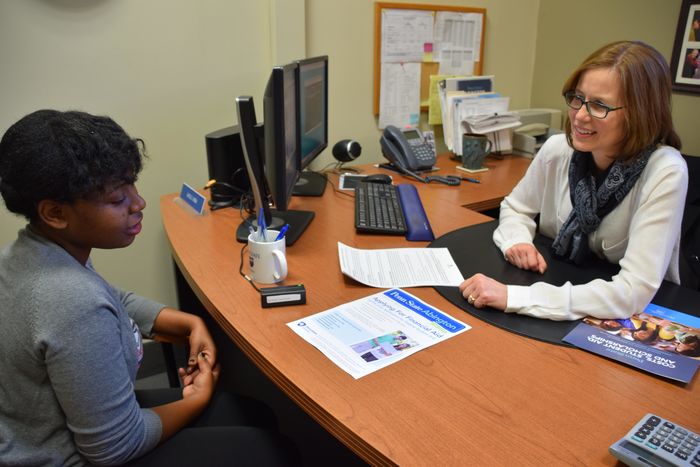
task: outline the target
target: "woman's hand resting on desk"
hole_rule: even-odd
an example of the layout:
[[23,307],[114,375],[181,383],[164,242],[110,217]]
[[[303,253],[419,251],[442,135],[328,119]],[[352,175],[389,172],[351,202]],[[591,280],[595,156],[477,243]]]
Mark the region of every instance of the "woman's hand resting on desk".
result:
[[481,308],[488,306],[502,311],[506,309],[507,303],[507,286],[485,275],[478,273],[469,278],[459,285],[459,289],[468,302],[470,304],[477,308]]
[[530,243],[519,243],[514,245],[505,252],[505,258],[509,263],[521,269],[529,270],[543,274],[547,268],[547,264],[543,257],[534,245]]
[[[476,274],[463,282],[459,287],[462,294],[470,304],[477,308],[481,308],[487,306],[500,310],[505,310],[507,306],[507,286],[489,277],[482,274]],[[527,243],[517,243],[505,252],[505,259],[513,265],[519,268],[536,272],[541,274],[545,272],[547,268],[547,264],[543,257],[533,244]]]

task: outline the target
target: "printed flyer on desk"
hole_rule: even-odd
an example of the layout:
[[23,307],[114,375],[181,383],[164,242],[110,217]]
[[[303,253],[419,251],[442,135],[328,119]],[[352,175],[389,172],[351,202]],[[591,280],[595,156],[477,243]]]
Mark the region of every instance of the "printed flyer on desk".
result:
[[338,366],[356,379],[360,378],[403,359],[416,352],[468,330],[470,326],[440,311],[401,289],[396,288],[375,294],[287,324],[296,333],[319,350]]
[[700,365],[700,318],[656,305],[651,303],[642,313],[635,314],[629,319],[609,320],[587,317],[562,340],[578,347],[627,364],[654,374],[686,383],[690,382]]

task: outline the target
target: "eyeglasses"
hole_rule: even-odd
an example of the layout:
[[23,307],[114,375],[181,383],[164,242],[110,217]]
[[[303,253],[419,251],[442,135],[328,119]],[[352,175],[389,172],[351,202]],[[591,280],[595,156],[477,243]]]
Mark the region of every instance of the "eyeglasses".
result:
[[569,91],[563,94],[567,106],[575,110],[579,110],[584,104],[590,116],[599,119],[605,119],[609,112],[610,112],[624,108],[623,106],[617,107],[611,107],[596,101],[585,101],[584,97],[575,93],[574,91]]

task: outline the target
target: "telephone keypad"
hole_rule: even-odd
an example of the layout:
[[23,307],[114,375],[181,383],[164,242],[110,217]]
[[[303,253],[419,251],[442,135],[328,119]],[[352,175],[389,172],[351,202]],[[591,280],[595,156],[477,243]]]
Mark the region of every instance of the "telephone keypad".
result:
[[435,160],[435,156],[432,147],[428,144],[424,142],[415,143],[411,142],[411,146],[416,157],[422,166],[432,166]]

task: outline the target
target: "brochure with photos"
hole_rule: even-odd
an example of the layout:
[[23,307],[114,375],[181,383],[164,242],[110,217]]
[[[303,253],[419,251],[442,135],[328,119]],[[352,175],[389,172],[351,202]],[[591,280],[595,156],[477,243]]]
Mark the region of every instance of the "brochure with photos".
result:
[[627,364],[645,371],[664,377],[688,383],[692,380],[700,363],[700,318],[656,305],[651,303],[644,310],[628,319],[609,320],[587,317],[562,339],[580,348]]

